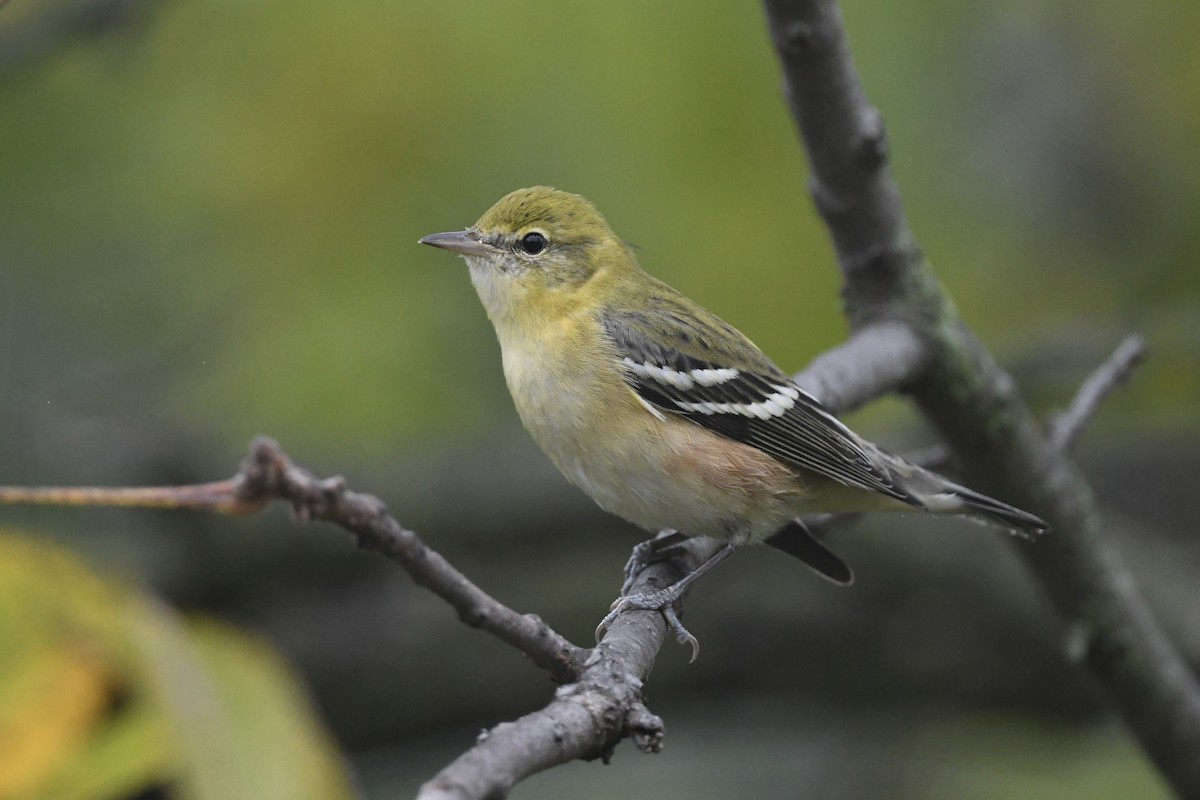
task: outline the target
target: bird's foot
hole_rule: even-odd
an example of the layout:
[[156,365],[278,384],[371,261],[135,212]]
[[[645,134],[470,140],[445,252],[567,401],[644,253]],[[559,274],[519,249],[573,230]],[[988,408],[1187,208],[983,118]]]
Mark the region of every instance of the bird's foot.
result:
[[[601,621],[596,630],[597,642],[621,613],[633,610],[650,610],[660,612],[679,644],[688,644],[692,650],[690,662],[694,662],[699,654],[699,642],[681,623],[675,605],[682,595],[687,586],[680,583],[652,592],[624,595],[615,600],[609,612]],[[643,544],[652,544],[655,540]]]
[[[675,606],[693,582],[705,574],[731,554],[739,546],[732,541],[726,541],[693,570],[670,586],[654,592],[627,594],[623,592],[597,627],[596,634],[597,642],[620,613],[631,610],[658,610],[679,642],[690,644],[693,662],[699,654],[699,641],[687,631],[680,621]],[[677,532],[669,531],[635,549],[631,562],[647,554],[661,558],[665,550],[686,538]],[[631,571],[634,576],[641,571],[642,564]],[[627,575],[626,588],[632,584]]]

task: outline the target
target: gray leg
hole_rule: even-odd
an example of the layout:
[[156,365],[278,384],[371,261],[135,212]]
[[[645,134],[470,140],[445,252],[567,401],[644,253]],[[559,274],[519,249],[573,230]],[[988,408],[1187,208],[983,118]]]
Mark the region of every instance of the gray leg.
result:
[[655,592],[623,596],[615,601],[610,611],[602,620],[596,630],[597,641],[617,617],[623,612],[629,610],[655,610],[660,611],[679,642],[690,644],[692,648],[692,662],[698,656],[699,646],[698,641],[682,625],[673,606],[694,582],[732,554],[737,547],[733,542],[727,542],[689,574],[670,586]]

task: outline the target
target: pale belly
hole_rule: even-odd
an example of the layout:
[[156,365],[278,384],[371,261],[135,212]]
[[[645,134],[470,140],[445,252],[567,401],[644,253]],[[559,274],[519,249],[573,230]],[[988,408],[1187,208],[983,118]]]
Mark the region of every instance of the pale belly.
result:
[[570,364],[561,365],[558,372],[530,368],[531,353],[505,352],[505,372],[525,427],[563,474],[606,510],[650,531],[672,528],[687,534],[737,539],[740,543],[765,539],[792,518],[803,499],[794,475],[783,465],[752,448],[725,440],[680,417],[659,417],[641,403],[615,372],[608,376],[592,376]]

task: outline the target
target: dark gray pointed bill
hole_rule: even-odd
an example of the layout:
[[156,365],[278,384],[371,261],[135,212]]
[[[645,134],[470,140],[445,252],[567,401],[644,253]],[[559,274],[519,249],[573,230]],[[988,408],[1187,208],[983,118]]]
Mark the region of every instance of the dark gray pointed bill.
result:
[[480,239],[478,232],[471,230],[460,231],[431,234],[419,239],[419,243],[465,255],[474,256],[489,256],[495,254],[496,248]]

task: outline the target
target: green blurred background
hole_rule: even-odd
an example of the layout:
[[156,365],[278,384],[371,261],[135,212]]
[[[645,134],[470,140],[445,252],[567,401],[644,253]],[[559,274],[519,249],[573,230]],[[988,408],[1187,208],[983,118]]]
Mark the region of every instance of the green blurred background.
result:
[[[130,484],[204,481],[231,474],[253,434],[274,435],[298,461],[374,494],[490,592],[583,643],[614,594],[635,531],[605,516],[554,473],[521,430],[504,387],[496,342],[459,260],[416,246],[420,235],[467,226],[507,190],[542,182],[587,195],[640,251],[643,265],[737,325],[789,370],[845,336],[831,246],[806,194],[806,172],[759,6],[752,3],[381,2],[11,0],[0,20],[0,484]],[[1200,549],[1193,536],[1200,461],[1200,147],[1200,6],[1171,0],[1026,2],[843,2],[862,80],[887,120],[894,168],[917,234],[963,314],[1046,414],[1067,401],[1078,382],[1131,329],[1147,335],[1153,359],[1103,410],[1079,448],[1115,540],[1174,637],[1194,660],[1200,653]],[[647,758],[625,744],[610,767],[580,763],[531,780],[515,797],[734,796],[920,797],[1157,797],[1165,792],[1128,737],[1063,663],[1048,608],[999,536],[951,521],[862,519],[831,540],[859,571],[857,586],[840,591],[775,552],[747,552],[704,583],[688,602],[689,625],[706,647],[697,665],[668,647],[648,687],[651,709],[667,718],[667,752]],[[488,726],[543,704],[553,687],[514,652],[459,624],[444,606],[331,528],[292,529],[283,513],[246,521],[152,512],[2,509],[0,527],[67,545],[104,575],[142,587],[180,610],[218,616],[269,643],[300,673],[367,798],[406,796]],[[885,400],[851,419],[864,433],[899,451],[931,442],[927,429],[901,401]],[[119,10],[72,27],[71,14],[100,4]]]

